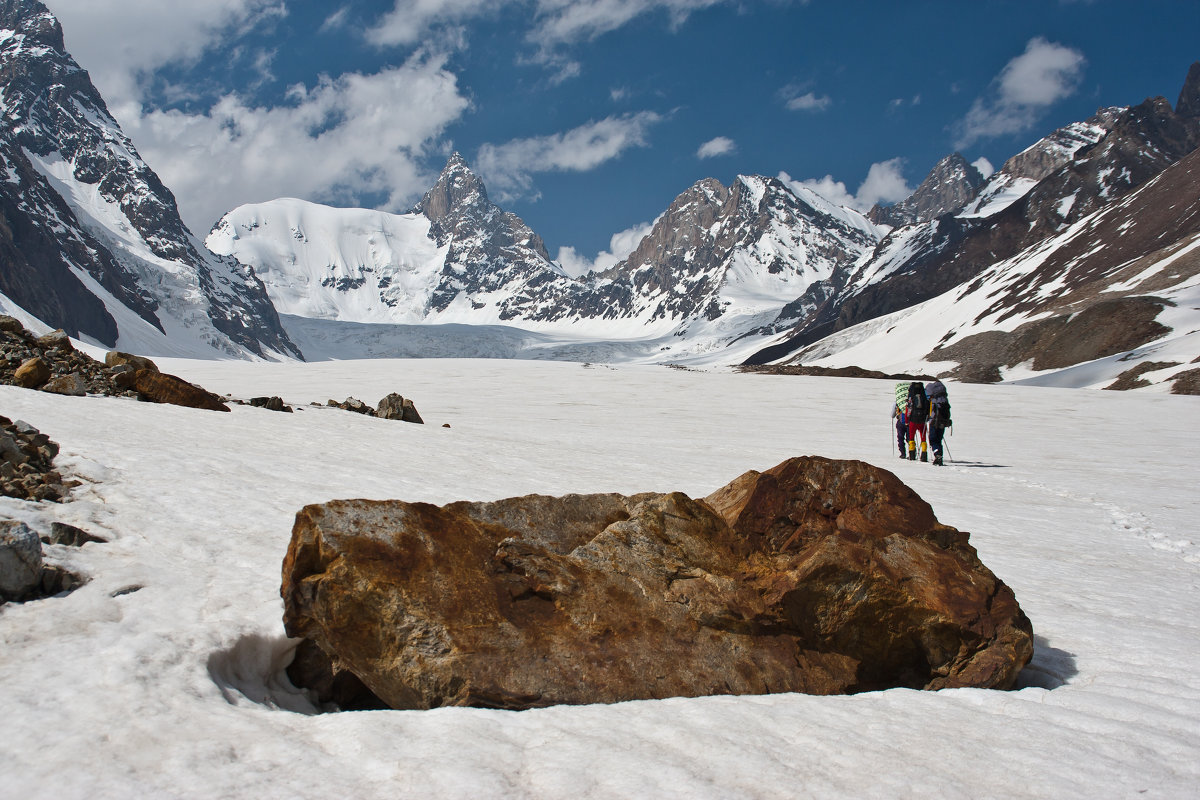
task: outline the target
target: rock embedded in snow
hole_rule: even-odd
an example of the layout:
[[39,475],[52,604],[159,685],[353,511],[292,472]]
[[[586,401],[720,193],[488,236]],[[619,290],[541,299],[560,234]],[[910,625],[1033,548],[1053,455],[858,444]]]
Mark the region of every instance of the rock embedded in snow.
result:
[[132,386],[141,398],[159,403],[164,403],[205,410],[230,411],[229,407],[216,395],[190,383],[176,376],[147,369],[137,369],[134,374]]
[[23,523],[12,521],[0,521],[0,601],[21,599],[40,586],[43,568],[41,543],[36,533]]
[[60,376],[49,381],[42,387],[42,391],[57,394],[81,397],[87,395],[87,383],[79,373],[73,372],[66,375]]
[[384,397],[379,403],[375,414],[378,418],[403,421],[419,424],[423,424],[423,420],[417,411],[415,405],[411,399],[407,399],[396,393],[392,393]]
[[864,463],[808,457],[792,459],[764,473],[750,472],[701,501],[680,494],[529,496],[488,503],[457,502],[442,507],[398,501],[347,500],[307,506],[298,513],[283,570],[284,622],[289,635],[310,640],[330,657],[335,672],[351,672],[390,707],[412,709],[454,705],[514,708],[719,694],[848,693],[888,688],[1011,687],[1033,651],[1032,629],[1009,588],[981,563],[964,533],[938,523],[931,508],[893,475]]

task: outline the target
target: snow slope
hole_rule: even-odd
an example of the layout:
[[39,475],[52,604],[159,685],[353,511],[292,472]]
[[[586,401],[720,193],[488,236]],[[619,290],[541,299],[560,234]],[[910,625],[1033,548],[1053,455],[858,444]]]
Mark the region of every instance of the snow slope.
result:
[[[1200,512],[1200,434],[1195,397],[951,384],[956,424],[945,469],[895,459],[888,417],[892,383],[546,362],[425,360],[261,364],[162,360],[163,369],[241,397],[276,393],[298,407],[292,415],[239,405],[225,415],[118,399],[60,397],[0,386],[0,413],[37,425],[63,446],[58,464],[84,482],[65,506],[0,500],[0,513],[45,530],[56,519],[108,537],[111,543],[49,548],[49,559],[90,576],[90,582],[70,595],[0,608],[0,691],[6,725],[0,744],[0,797],[111,798],[437,798],[1194,797],[1200,782]],[[848,697],[712,697],[509,712],[467,709],[315,715],[280,673],[290,653],[281,625],[280,570],[294,514],[302,505],[340,497],[397,498],[435,502],[542,493],[680,490],[700,497],[741,473],[802,454],[864,459],[891,469],[932,504],[941,521],[969,531],[983,561],[1010,585],[1035,626],[1037,650],[1018,691],[887,691]],[[372,403],[393,390],[413,398],[428,425],[416,426],[303,405],[351,395]]]

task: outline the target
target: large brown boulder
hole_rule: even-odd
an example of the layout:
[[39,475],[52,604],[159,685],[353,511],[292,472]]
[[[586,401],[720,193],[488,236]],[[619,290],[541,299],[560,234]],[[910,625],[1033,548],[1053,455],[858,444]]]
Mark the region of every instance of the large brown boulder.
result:
[[394,709],[465,705],[513,708],[713,694],[844,693],[886,688],[1010,687],[1032,654],[1032,631],[1010,590],[980,563],[965,534],[938,523],[930,507],[890,473],[863,463],[797,457],[763,473],[749,472],[701,502],[680,494],[531,496],[488,503],[458,502],[441,507],[397,501],[338,501],[305,507],[297,516],[283,570],[284,621],[289,635],[308,639],[330,658],[334,673],[351,673]]
[[133,373],[132,387],[142,399],[160,403],[165,403],[206,410],[230,411],[221,398],[176,376],[155,370],[142,368]]

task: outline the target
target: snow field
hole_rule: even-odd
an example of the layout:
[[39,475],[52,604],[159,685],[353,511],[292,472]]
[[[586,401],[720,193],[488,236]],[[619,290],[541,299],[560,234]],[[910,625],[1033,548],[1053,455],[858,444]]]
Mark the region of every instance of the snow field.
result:
[[[298,410],[288,415],[238,405],[227,415],[105,398],[67,398],[0,386],[0,413],[35,424],[63,446],[58,463],[84,483],[63,506],[0,499],[0,513],[46,530],[55,519],[110,538],[109,544],[47,548],[49,559],[90,576],[91,582],[69,595],[0,609],[0,690],[7,729],[0,743],[1,797],[471,797],[979,797],[1192,797],[1200,781],[1200,537],[1196,532],[1200,446],[1196,398],[1004,386],[949,385],[956,426],[947,467],[898,460],[888,413],[893,383],[528,361],[420,360],[261,364],[159,359],[160,367],[221,393],[281,396]],[[941,521],[968,531],[985,564],[1013,587],[1037,634],[1037,652],[1019,691],[876,692],[850,697],[714,697],[506,712],[469,709],[316,715],[280,673],[290,653],[281,624],[280,569],[296,510],[337,497],[395,498],[440,503],[538,493],[680,490],[700,498],[743,472],[804,454],[863,459],[892,470],[930,502]],[[393,390],[413,399],[427,424],[419,427],[304,405],[352,395],[372,404]]]

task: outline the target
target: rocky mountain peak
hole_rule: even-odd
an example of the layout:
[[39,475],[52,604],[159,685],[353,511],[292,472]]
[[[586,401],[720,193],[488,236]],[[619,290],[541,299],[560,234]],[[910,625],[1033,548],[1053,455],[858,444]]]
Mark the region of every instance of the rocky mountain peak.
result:
[[450,156],[435,185],[424,196],[414,211],[422,214],[435,223],[440,223],[453,212],[464,207],[487,208],[490,204],[486,189],[482,181],[470,168],[464,157],[457,151]]
[[1185,117],[1200,117],[1200,62],[1195,62],[1191,66],[1175,107],[1176,114]]
[[44,46],[60,53],[65,51],[65,47],[62,29],[57,19],[42,3],[35,0],[0,0],[0,28],[11,30],[24,37],[29,43]]
[[974,199],[985,182],[983,175],[959,153],[955,152],[939,161],[926,177],[914,193],[903,201],[892,206],[884,207],[877,205],[868,213],[868,219],[877,224],[886,224],[895,227],[928,221],[961,208]]

